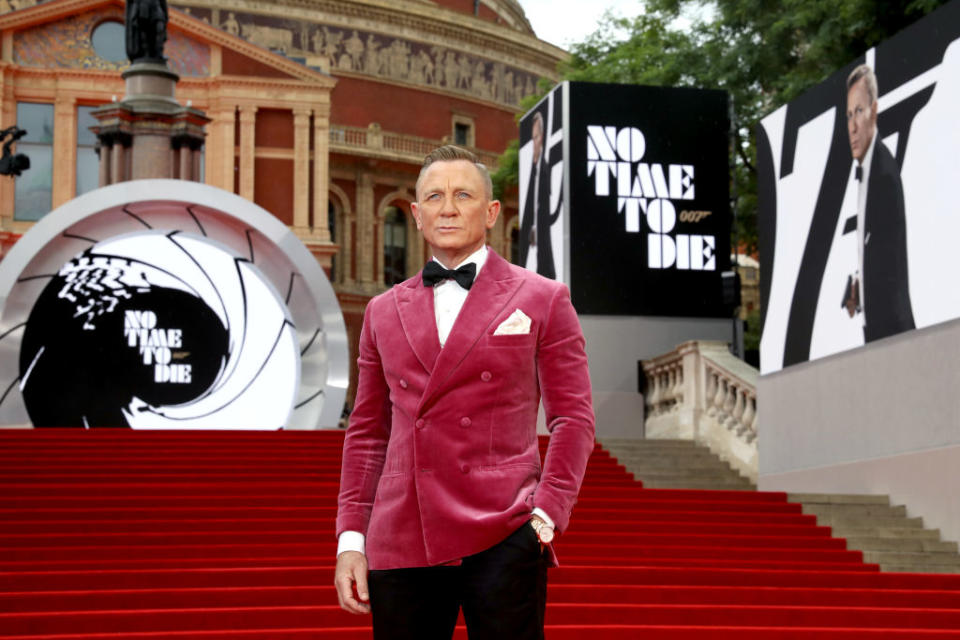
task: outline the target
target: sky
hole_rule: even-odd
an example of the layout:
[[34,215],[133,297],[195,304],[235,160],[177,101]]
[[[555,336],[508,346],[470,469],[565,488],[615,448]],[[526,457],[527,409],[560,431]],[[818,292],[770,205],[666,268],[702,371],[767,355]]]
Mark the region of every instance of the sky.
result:
[[624,17],[631,17],[640,12],[642,4],[640,0],[519,0],[529,21],[538,37],[562,48],[567,48],[569,44],[581,41],[596,30],[599,21],[606,9],[611,8],[615,14]]

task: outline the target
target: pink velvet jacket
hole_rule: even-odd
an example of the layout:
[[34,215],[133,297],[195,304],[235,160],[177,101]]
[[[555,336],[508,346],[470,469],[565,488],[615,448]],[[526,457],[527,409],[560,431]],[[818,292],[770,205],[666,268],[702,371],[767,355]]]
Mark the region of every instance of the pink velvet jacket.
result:
[[[433,289],[424,287],[419,274],[371,300],[366,310],[359,348],[359,378],[356,401],[344,445],[336,534],[352,529],[366,534],[366,557],[372,570],[445,564],[494,546],[529,519],[532,507],[542,508],[555,522],[559,533],[566,529],[594,442],[594,418],[583,335],[566,286],[511,264],[490,250],[443,349],[440,345],[435,320]],[[495,329],[518,308],[532,320],[529,335],[494,335]],[[535,429],[541,392],[551,438],[542,471]]]

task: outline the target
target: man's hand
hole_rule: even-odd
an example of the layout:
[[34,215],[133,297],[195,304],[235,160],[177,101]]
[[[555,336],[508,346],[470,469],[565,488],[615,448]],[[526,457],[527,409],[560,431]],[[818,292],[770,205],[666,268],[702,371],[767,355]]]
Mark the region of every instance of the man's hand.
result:
[[337,557],[335,576],[335,584],[340,605],[344,610],[354,614],[361,614],[370,613],[369,594],[367,581],[368,565],[364,554],[356,551],[345,551]]
[[859,309],[859,284],[858,279],[851,277],[848,280],[848,287],[845,300],[844,305],[850,317],[853,318],[856,313]]

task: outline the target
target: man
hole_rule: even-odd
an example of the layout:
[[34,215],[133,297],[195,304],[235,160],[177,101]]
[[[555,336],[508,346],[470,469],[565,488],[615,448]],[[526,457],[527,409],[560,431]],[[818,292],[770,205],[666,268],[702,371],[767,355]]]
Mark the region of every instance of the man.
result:
[[531,247],[536,247],[536,272],[548,278],[557,279],[551,241],[550,228],[556,221],[559,216],[559,207],[556,215],[550,216],[550,168],[547,163],[544,151],[544,136],[545,128],[542,114],[538,111],[533,113],[533,121],[531,127],[531,137],[533,144],[533,158],[530,182],[526,194],[522,224],[519,237],[521,245],[519,261],[520,265],[527,265],[528,256]]
[[[485,246],[486,230],[492,228],[500,212],[487,171],[469,151],[446,145],[428,155],[418,180],[412,214],[435,258],[421,273],[369,301],[360,338],[358,390],[344,446],[337,530],[340,541],[335,579],[341,606],[352,613],[372,612],[375,638],[450,639],[461,607],[472,640],[542,638],[547,564],[555,558],[549,544],[554,531],[565,531],[594,441],[594,422],[583,336],[565,286],[510,264]],[[551,438],[542,471],[535,428],[541,393]]]
[[896,160],[877,136],[878,95],[876,78],[870,66],[860,65],[847,78],[847,121],[851,151],[856,164],[855,174],[857,181],[857,222],[858,272],[847,279],[842,304],[851,318],[862,311],[864,336],[867,342],[915,328],[909,293],[906,230],[903,189]]

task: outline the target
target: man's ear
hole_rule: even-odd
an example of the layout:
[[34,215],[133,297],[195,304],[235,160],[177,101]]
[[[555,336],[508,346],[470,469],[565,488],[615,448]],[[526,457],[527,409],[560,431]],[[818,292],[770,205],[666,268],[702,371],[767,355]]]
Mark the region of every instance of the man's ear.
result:
[[415,201],[410,203],[411,212],[415,220],[417,229],[422,231],[422,227],[421,218],[418,209],[418,205]]
[[501,209],[501,204],[499,200],[494,200],[489,202],[488,207],[486,221],[486,229],[492,229],[497,219]]

